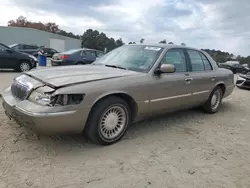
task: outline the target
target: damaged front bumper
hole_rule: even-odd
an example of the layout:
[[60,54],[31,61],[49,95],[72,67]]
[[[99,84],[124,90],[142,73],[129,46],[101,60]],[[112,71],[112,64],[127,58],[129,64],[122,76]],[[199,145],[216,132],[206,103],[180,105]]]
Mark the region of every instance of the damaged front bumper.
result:
[[31,129],[35,132],[42,133],[49,135],[74,134],[81,133],[87,120],[89,112],[89,109],[68,110],[60,111],[50,107],[42,106],[31,101],[25,100],[21,101],[12,95],[10,91],[5,91],[2,95],[2,105],[5,111],[6,116],[10,119],[15,120],[19,125],[27,127]]

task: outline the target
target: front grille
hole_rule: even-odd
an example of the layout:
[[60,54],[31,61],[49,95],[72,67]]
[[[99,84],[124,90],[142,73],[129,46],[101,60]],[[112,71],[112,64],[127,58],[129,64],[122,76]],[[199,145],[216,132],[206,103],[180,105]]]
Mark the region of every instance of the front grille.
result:
[[14,96],[21,100],[24,100],[27,96],[29,91],[29,87],[19,82],[15,81],[14,81],[11,86],[11,91],[13,95]]
[[241,84],[244,80],[238,80],[237,79],[236,84]]

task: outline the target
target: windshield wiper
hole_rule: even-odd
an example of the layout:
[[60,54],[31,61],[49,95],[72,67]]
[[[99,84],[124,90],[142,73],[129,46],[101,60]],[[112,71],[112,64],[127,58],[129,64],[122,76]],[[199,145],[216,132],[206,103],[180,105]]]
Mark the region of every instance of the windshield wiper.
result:
[[115,68],[126,70],[127,70],[127,69],[118,65],[113,65],[105,64],[105,66]]

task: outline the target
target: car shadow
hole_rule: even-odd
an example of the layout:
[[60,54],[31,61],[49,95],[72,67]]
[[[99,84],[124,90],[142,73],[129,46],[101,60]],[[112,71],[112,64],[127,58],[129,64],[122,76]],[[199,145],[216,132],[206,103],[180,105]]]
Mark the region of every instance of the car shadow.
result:
[[13,69],[0,69],[0,74],[1,72],[6,73],[11,72],[9,73],[17,72]]
[[[11,134],[14,135],[14,139],[13,142],[18,143],[25,146],[29,146],[28,150],[38,151],[41,155],[45,154],[54,156],[61,155],[67,155],[79,153],[86,153],[98,151],[107,152],[112,150],[113,152],[115,151],[120,152],[117,148],[122,147],[126,147],[136,151],[136,146],[131,143],[140,142],[146,137],[149,137],[150,141],[152,134],[159,134],[163,131],[168,131],[167,134],[171,134],[172,133],[171,129],[176,127],[183,130],[183,134],[193,134],[189,126],[195,123],[206,123],[219,117],[229,112],[234,112],[236,108],[232,103],[228,102],[223,102],[219,112],[213,115],[204,113],[199,109],[193,109],[166,114],[162,115],[139,122],[132,125],[122,139],[118,142],[112,145],[103,147],[103,146],[93,144],[89,141],[81,134],[77,135],[61,136],[53,136],[37,135],[32,131],[25,127],[21,127],[13,121],[9,121],[6,126],[11,129]],[[185,135],[184,135],[183,139],[185,139]],[[166,139],[167,142],[167,136]]]
[[185,127],[189,126],[191,121],[195,121],[196,123],[203,122],[206,117],[211,116],[216,120],[219,116],[225,115],[224,113],[230,112],[235,110],[235,106],[230,103],[222,103],[221,107],[219,112],[213,115],[204,113],[203,111],[197,108],[184,111],[180,111],[159,116],[142,121],[134,124],[130,127],[125,135],[118,143],[108,146],[103,147],[103,146],[96,145],[87,140],[83,135],[65,136],[54,136],[36,135],[35,137],[33,132],[25,128],[28,132],[26,139],[36,141],[34,144],[39,148],[44,147],[57,152],[61,154],[71,151],[78,152],[82,152],[91,151],[102,148],[114,148],[119,147],[119,142],[123,142],[126,146],[126,142],[133,142],[134,139],[141,137],[145,137],[165,131],[174,127],[182,128],[185,129]]

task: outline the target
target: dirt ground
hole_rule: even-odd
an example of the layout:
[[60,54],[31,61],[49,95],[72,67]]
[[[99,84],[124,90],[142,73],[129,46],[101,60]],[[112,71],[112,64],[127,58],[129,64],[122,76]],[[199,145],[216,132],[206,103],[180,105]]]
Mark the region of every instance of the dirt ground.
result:
[[9,120],[5,115],[1,107],[0,112],[0,188],[23,188],[27,187],[36,188],[40,187],[51,188],[116,188],[148,188],[152,187],[157,188],[203,188],[207,187],[218,188],[250,188],[250,91],[240,90],[236,88],[233,94],[223,102],[221,109],[217,114],[209,115],[197,110],[191,110],[167,115],[136,124],[130,129],[121,141],[111,146],[105,147],[97,146],[87,142],[82,136],[48,137],[44,136],[38,137],[28,130]]

